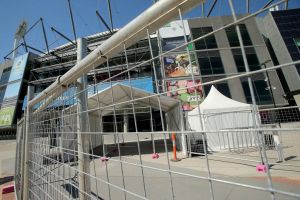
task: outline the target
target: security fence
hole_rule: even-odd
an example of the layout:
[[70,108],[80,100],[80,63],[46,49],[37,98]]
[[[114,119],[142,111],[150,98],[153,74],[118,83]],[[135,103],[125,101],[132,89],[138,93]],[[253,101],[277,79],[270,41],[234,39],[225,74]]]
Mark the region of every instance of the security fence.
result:
[[[152,53],[151,34],[177,16],[182,20],[182,13],[197,5],[201,1],[191,0],[180,1],[168,0],[161,0],[123,28],[85,57],[86,52],[85,39],[78,39],[78,63],[69,71],[39,95],[32,99],[32,85],[28,89],[28,102],[25,119],[19,122],[17,131],[16,192],[18,199],[236,199],[299,199],[300,169],[299,152],[299,107],[294,107],[259,110],[253,98],[253,105],[236,102],[215,92],[225,102],[240,105],[226,110],[217,109],[212,110],[201,108],[208,97],[204,101],[199,93],[202,87],[209,86],[229,80],[246,77],[251,91],[251,77],[272,70],[300,63],[299,61],[255,71],[247,72],[204,83],[197,81],[191,72],[191,81],[180,82],[181,87],[173,87],[170,91],[164,90],[166,86],[174,86],[172,82],[167,83],[160,79],[160,71],[155,64],[161,62],[164,55],[176,51],[178,47],[166,53],[160,52],[158,56],[151,55],[150,60],[132,67],[128,66],[128,48],[140,39],[146,37]],[[154,87],[152,91],[140,89],[133,86],[131,72],[146,64],[152,69]],[[180,100],[170,97],[175,93],[184,90],[189,90],[195,100],[194,111],[185,112],[185,107]],[[109,61],[117,52],[125,55],[126,67],[122,72],[112,75]],[[239,23],[285,1],[281,1],[257,12],[235,21],[216,32]],[[96,76],[98,65],[106,70],[109,78],[99,81]],[[185,47],[212,34],[213,32],[190,41],[185,38]],[[186,48],[187,57],[184,61],[188,62],[187,67],[192,67],[191,52]],[[126,84],[112,82],[125,77]]]

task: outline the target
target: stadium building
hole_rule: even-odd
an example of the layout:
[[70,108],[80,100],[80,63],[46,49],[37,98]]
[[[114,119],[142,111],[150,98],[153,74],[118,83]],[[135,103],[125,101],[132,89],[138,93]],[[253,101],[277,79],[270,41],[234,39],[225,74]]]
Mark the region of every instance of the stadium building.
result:
[[[154,61],[158,80],[158,89],[167,93],[167,95],[182,101],[182,111],[189,111],[197,106],[197,100],[203,100],[208,93],[210,88],[206,87],[200,88],[196,91],[184,90],[176,92],[172,90],[192,84],[192,75],[198,83],[211,81],[245,72],[240,48],[235,27],[230,27],[195,43],[187,48],[179,48],[171,54],[166,53],[161,58]],[[73,41],[52,50],[48,53],[37,55],[29,53],[20,56],[11,61],[1,64],[0,98],[1,108],[0,131],[4,134],[5,129],[14,134],[17,121],[23,113],[26,103],[27,84],[35,85],[35,94],[39,93],[74,66],[77,61],[76,45]],[[183,25],[181,21],[174,21],[166,25],[157,32],[151,35],[151,43],[153,55],[157,56],[161,52],[165,52],[183,44],[185,40],[190,40],[206,34],[232,22],[232,17],[220,17],[198,18],[184,20]],[[127,49],[128,68],[138,65],[142,66],[123,74],[113,79],[114,83],[128,84],[127,79],[130,74],[132,87],[152,92],[156,92],[152,63],[143,62],[151,58],[151,54],[148,39],[146,38]],[[270,53],[265,39],[259,30],[255,19],[249,19],[239,25],[240,27],[249,65],[251,71],[276,64]],[[252,77],[257,104],[261,107],[284,106],[289,104],[283,97],[285,93],[280,80],[276,71],[270,71],[267,78],[266,74],[262,73]],[[98,83],[127,69],[126,59],[124,53],[120,53],[101,66],[95,66],[93,71],[88,74],[88,84]],[[230,79],[229,81],[215,84],[216,88],[225,95],[240,102],[251,103],[250,91],[245,77],[240,79]],[[89,52],[94,49],[118,30],[116,29],[112,32],[104,32],[86,37],[87,45]],[[105,128],[109,130],[113,128],[109,122],[113,118],[105,117],[103,123],[108,122]],[[161,128],[160,120],[155,121],[155,116],[159,117],[159,113],[154,113],[153,118],[155,122],[154,127]],[[150,123],[146,122],[140,128],[144,130],[150,129]],[[95,94],[95,89],[89,89],[89,94]],[[108,87],[107,83],[103,83],[102,88]],[[120,128],[123,119],[120,114]],[[139,120],[149,121],[141,116]],[[108,73],[107,64],[109,65],[110,73]],[[141,113],[148,111],[142,109]],[[129,122],[132,120],[129,114]]]

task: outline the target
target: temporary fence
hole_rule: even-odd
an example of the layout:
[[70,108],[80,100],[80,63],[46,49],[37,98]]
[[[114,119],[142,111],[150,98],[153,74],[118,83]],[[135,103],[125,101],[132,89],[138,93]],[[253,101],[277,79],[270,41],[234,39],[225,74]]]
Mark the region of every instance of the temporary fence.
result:
[[[298,61],[255,71],[247,72],[200,84],[191,72],[192,84],[187,84],[180,88],[168,92],[164,90],[164,82],[160,77],[162,72],[156,67],[156,63],[161,63],[163,56],[174,51],[180,47],[164,53],[160,51],[158,56],[153,55],[150,33],[157,31],[166,23],[178,16],[184,27],[181,14],[202,2],[196,0],[161,0],[112,36],[86,57],[86,43],[84,39],[77,40],[78,63],[69,71],[39,95],[33,98],[31,85],[28,89],[28,102],[25,118],[18,123],[17,140],[16,173],[15,186],[17,199],[173,199],[299,199],[300,162],[299,123],[299,107],[277,108],[259,110],[252,96],[253,103],[247,111],[248,126],[241,125],[241,119],[233,116],[242,116],[244,110],[234,110],[214,113],[215,123],[220,123],[221,117],[231,116],[231,127],[213,128],[219,126],[212,124],[208,130],[208,116],[197,108],[202,100],[197,92],[198,88],[237,78],[248,77],[250,91],[253,95],[251,76],[300,63]],[[182,102],[168,96],[169,92],[191,89],[195,96],[197,113],[193,116],[200,128],[192,129],[189,123],[189,116],[184,114]],[[152,59],[129,68],[128,59],[128,47],[143,38],[147,38]],[[154,88],[152,92],[136,88],[132,84],[131,72],[146,64],[152,69]],[[235,25],[285,1],[281,1],[231,23],[215,31],[190,41],[186,38],[183,47],[224,29]],[[109,60],[117,53],[122,52],[126,60],[126,69],[117,74],[112,74]],[[97,80],[95,69],[99,66],[106,70],[109,78],[103,80]],[[113,80],[126,77],[127,84],[114,84]],[[190,49],[186,48],[189,63],[192,63]],[[93,93],[88,95],[89,88],[93,88]],[[92,77],[92,81],[87,82],[87,76]],[[172,150],[178,154],[172,157]]]

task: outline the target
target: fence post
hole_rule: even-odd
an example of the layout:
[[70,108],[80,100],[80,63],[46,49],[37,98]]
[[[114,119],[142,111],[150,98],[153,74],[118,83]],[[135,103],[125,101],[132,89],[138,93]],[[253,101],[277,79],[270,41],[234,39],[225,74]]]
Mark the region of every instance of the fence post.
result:
[[27,94],[27,103],[25,121],[25,128],[24,141],[25,139],[24,146],[25,144],[24,151],[24,164],[21,166],[25,168],[21,170],[24,171],[24,177],[22,186],[23,194],[23,198],[21,199],[29,199],[28,188],[29,190],[29,164],[30,166],[29,161],[31,157],[31,153],[29,152],[31,149],[31,139],[29,133],[30,135],[30,128],[31,110],[32,110],[29,105],[29,101],[33,98],[34,86],[30,85],[28,85]]
[[[267,156],[265,149],[265,147],[263,131],[259,132],[258,133],[258,139],[260,151],[261,162],[267,166],[267,177],[269,189],[272,190],[273,189],[273,185],[271,177],[269,170],[269,166]],[[257,109],[257,106],[251,78],[249,75],[247,78],[253,106],[253,110],[255,122],[255,128],[260,128],[259,113]],[[241,49],[243,59],[245,67],[246,72],[250,72],[249,67],[243,42],[239,26],[238,24],[235,25],[239,42]],[[232,0],[228,0],[233,18],[235,23],[237,20]],[[271,198],[273,200],[274,200],[275,196],[273,192],[272,191],[270,192]]]
[[[90,179],[88,175],[90,171],[90,161],[88,153],[89,153],[89,139],[86,133],[90,131],[89,122],[89,117],[87,112],[88,108],[88,104],[87,103],[88,99],[87,90],[87,77],[84,73],[77,81],[77,129],[78,151],[78,166],[79,174],[78,172],[79,195],[79,199],[82,200],[90,199],[89,196],[91,194],[90,189]],[[81,60],[85,56],[87,55],[87,41],[83,38],[79,38],[77,41],[77,62]]]

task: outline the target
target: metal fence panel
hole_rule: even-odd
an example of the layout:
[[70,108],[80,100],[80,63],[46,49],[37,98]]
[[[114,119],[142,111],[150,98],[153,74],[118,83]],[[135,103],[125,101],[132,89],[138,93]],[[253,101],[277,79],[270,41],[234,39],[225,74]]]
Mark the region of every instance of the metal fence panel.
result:
[[[146,35],[148,40],[151,58],[140,64],[129,66],[130,51],[125,38],[118,46],[120,52],[125,58],[124,70],[116,73],[111,71],[110,60],[113,56],[107,52],[104,56],[97,52],[93,52],[88,61],[80,62],[59,81],[28,103],[29,109],[26,115],[25,123],[19,123],[17,139],[16,186],[18,199],[22,193],[30,199],[198,199],[300,199],[299,189],[300,168],[299,157],[299,107],[293,107],[258,110],[256,106],[249,107],[246,114],[241,110],[232,110],[225,112],[217,112],[210,116],[197,109],[202,101],[197,90],[205,85],[209,86],[226,80],[250,76],[266,71],[260,70],[199,84],[191,72],[190,82],[181,82],[181,87],[167,91],[161,85],[161,71],[157,69],[156,64],[161,62],[164,53],[160,51],[158,56],[153,56],[150,31],[157,28],[157,24],[146,24],[150,28],[142,27],[135,41]],[[193,129],[187,123],[191,117],[184,113],[181,101],[170,97],[170,93],[179,93],[183,90],[192,90],[196,104],[195,125],[200,128]],[[149,67],[152,74],[153,92],[135,88],[133,82],[133,72],[145,66]],[[108,76],[105,80],[97,78],[97,66],[93,56],[103,63],[102,70],[106,70]],[[169,8],[173,16],[179,16],[182,22],[181,9],[176,6]],[[182,51],[187,57],[187,62],[192,63],[191,52],[188,48]],[[157,21],[159,25],[169,22],[162,15]],[[115,84],[115,80],[126,79],[126,84]],[[81,64],[86,62],[83,70],[74,72]],[[193,42],[185,39],[184,47]],[[245,16],[244,20],[263,11],[263,9],[253,15]],[[287,64],[271,68],[279,68],[291,65]],[[243,116],[248,126],[241,123]],[[183,1],[194,5],[196,1]],[[167,53],[177,52],[176,48]],[[224,127],[219,126],[222,119]],[[228,119],[231,115],[230,127]],[[169,87],[175,83],[168,83]],[[238,24],[236,20],[232,25]]]

